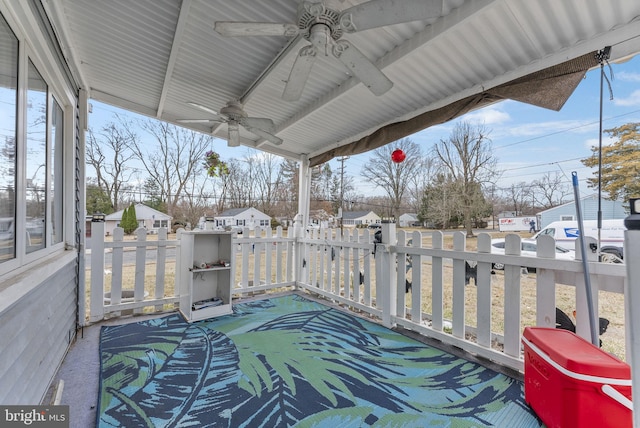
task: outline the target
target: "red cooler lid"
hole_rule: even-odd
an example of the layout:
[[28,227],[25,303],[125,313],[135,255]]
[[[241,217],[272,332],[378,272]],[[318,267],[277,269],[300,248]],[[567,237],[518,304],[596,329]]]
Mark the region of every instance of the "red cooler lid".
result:
[[617,379],[631,379],[630,366],[612,355],[602,350],[573,332],[562,329],[542,327],[526,327],[523,334],[524,338],[539,348],[558,364],[571,372],[599,377]]

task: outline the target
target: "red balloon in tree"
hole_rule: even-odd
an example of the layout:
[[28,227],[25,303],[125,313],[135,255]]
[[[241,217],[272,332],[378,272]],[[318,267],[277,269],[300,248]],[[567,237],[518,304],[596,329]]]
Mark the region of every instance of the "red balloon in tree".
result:
[[400,163],[404,161],[406,157],[406,155],[404,151],[400,149],[397,149],[392,152],[391,156],[391,160],[395,163]]

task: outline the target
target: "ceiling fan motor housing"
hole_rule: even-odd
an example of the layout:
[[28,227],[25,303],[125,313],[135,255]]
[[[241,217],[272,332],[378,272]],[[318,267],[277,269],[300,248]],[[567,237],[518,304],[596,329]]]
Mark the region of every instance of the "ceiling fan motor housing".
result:
[[339,24],[340,18],[340,12],[327,7],[322,3],[309,2],[305,1],[299,5],[299,10],[298,27],[302,30],[304,30],[304,36],[308,41],[311,27],[317,24],[323,24],[329,28],[331,37],[335,40],[342,38],[343,30]]
[[230,101],[227,105],[220,110],[220,113],[231,120],[235,120],[237,121],[248,116],[243,109],[243,105],[239,101],[235,100],[234,101]]

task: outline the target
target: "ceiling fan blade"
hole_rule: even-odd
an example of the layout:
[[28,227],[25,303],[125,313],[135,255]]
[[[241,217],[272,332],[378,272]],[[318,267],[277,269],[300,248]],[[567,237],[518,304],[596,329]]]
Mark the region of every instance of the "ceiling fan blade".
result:
[[247,125],[243,125],[246,130],[256,135],[257,136],[269,141],[274,144],[278,145],[282,144],[283,140],[276,136],[270,133],[258,128],[255,128],[251,126]]
[[284,89],[282,98],[286,101],[296,101],[300,98],[316,58],[317,50],[312,46],[306,46],[301,48],[295,61]]
[[340,40],[334,44],[332,52],[369,90],[377,96],[382,95],[392,88],[393,82],[351,43],[345,40]]
[[219,122],[214,120],[208,119],[177,119],[176,121],[180,123],[209,123],[213,122],[214,123]]
[[187,102],[187,104],[194,107],[202,110],[212,114],[216,115],[219,113],[218,112],[210,108],[194,102]]
[[342,12],[339,20],[340,24],[344,31],[349,32],[354,32],[374,28],[419,20],[425,20],[437,18],[442,15],[443,5],[443,0],[371,0],[347,9]]
[[214,23],[214,30],[223,36],[228,37],[257,36],[284,36],[291,37],[295,36],[299,33],[299,29],[296,24],[280,23],[252,22],[239,22],[219,21]]
[[240,145],[240,141],[239,128],[238,122],[234,121],[230,121],[228,124],[228,147],[237,147]]
[[272,120],[267,118],[244,117],[240,121],[241,125],[245,126],[249,126],[255,128],[259,128],[263,130],[271,133],[275,130],[275,126]]

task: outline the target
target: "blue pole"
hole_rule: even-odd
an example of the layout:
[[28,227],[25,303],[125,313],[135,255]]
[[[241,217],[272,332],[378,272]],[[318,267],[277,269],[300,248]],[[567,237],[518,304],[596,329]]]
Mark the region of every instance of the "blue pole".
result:
[[592,343],[597,347],[599,347],[598,328],[596,321],[590,277],[589,272],[589,268],[587,259],[586,244],[584,238],[584,229],[582,216],[577,172],[573,171],[572,174],[572,180],[573,184],[578,226],[579,230],[579,239],[583,269],[585,281],[586,293],[591,339]]

